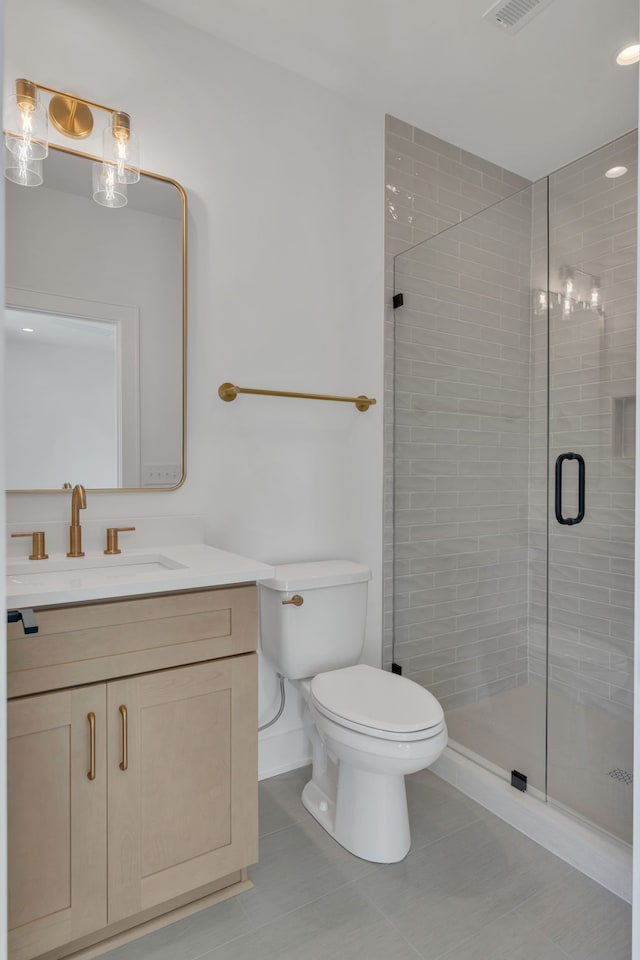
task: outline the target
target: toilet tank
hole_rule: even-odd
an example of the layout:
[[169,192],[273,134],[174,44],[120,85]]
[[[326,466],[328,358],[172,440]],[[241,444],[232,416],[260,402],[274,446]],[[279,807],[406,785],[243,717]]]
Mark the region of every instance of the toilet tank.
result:
[[[309,678],[318,673],[356,664],[359,660],[364,642],[368,584],[372,572],[367,567],[350,561],[331,560],[288,564],[275,566],[275,577],[259,582],[261,650],[280,674],[290,679]],[[295,596],[302,597],[303,604],[285,603]]]

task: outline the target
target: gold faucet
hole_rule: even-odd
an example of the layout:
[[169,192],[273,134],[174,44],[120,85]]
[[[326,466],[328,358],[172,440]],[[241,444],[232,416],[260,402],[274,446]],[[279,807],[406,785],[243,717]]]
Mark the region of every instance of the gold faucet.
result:
[[70,546],[66,556],[71,557],[81,557],[85,555],[82,549],[81,527],[79,517],[79,511],[86,508],[86,495],[85,488],[80,484],[76,484],[73,488],[71,498],[71,515],[70,538]]

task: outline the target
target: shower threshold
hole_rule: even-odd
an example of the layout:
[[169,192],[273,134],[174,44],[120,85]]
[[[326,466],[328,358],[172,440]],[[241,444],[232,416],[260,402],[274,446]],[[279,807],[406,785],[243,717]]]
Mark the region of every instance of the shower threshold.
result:
[[443,754],[430,769],[437,775],[536,842],[630,904],[632,896],[632,846],[577,816],[561,804],[546,800],[543,792],[533,787],[522,793],[511,786],[509,773],[452,740]]

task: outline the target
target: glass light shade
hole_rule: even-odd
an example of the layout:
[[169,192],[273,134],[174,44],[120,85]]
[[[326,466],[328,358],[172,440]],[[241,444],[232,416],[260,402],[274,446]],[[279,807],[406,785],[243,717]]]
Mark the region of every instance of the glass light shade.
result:
[[5,142],[9,151],[24,161],[44,159],[48,153],[48,122],[47,111],[42,103],[16,96],[10,96],[6,102],[4,114]]
[[137,183],[140,179],[139,141],[136,134],[127,129],[118,128],[111,122],[105,129],[103,135],[103,159],[106,164],[116,165],[118,181],[123,184]]
[[108,163],[94,163],[92,172],[93,182],[93,199],[100,205],[111,208],[117,208],[125,206],[128,201],[126,183],[119,183],[117,165]]
[[24,186],[40,186],[43,182],[43,159],[26,158],[17,156],[5,146],[5,177],[9,180],[17,184]]

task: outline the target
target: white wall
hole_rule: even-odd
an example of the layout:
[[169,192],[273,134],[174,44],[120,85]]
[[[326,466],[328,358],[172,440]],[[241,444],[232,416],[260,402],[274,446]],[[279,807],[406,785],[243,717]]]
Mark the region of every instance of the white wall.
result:
[[[131,0],[58,0],[52,17],[50,0],[7,0],[5,78],[26,77],[129,111],[142,142],[142,166],[181,181],[189,197],[189,386],[187,482],[174,493],[89,495],[86,519],[203,513],[209,543],[272,562],[319,557],[349,557],[373,567],[365,659],[381,662],[382,549],[383,211],[384,116],[200,33]],[[242,385],[316,392],[366,393],[379,399],[367,414],[341,404],[245,397],[227,405],[217,398],[217,385],[228,380]],[[29,521],[65,518],[70,508],[66,496],[17,496],[9,498],[9,519]],[[301,739],[292,733],[289,752],[273,745],[263,755],[263,772],[296,763]],[[273,672],[262,669],[261,702],[267,713],[276,694]],[[295,703],[269,735],[299,727]]]

